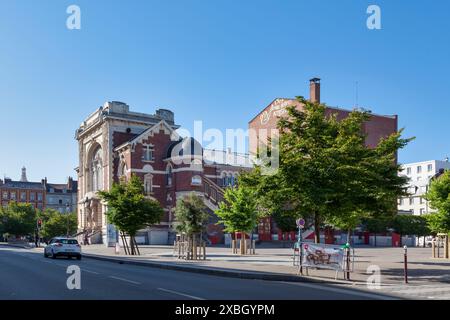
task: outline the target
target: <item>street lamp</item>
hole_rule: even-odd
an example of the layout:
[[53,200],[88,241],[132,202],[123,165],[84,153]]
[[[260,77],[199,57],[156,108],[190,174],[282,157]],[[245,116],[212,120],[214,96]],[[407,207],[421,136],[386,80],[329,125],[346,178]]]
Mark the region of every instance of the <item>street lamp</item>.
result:
[[66,203],[66,211],[67,227],[67,237],[69,237],[69,221],[70,217],[69,212],[69,203]]

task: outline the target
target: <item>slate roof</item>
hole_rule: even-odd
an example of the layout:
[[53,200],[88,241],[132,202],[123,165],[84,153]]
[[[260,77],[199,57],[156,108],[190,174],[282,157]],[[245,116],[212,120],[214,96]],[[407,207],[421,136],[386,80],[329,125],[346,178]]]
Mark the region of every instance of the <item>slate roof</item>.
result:
[[35,190],[44,190],[44,187],[42,183],[34,182],[29,182],[13,181],[7,180],[4,184],[0,185],[0,188],[20,189]]

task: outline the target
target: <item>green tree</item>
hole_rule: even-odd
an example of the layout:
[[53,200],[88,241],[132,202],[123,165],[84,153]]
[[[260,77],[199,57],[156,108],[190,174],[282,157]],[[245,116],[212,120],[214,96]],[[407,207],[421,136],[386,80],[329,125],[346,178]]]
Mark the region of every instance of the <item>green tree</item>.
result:
[[428,216],[428,225],[430,229],[433,233],[450,233],[450,170],[446,170],[442,175],[437,178],[431,180],[431,183],[428,191],[425,197],[426,200],[428,200],[431,208],[438,211],[429,215]]
[[[401,139],[401,131],[381,140],[374,149],[365,145],[366,137],[362,129],[364,123],[370,119],[370,111],[353,111],[344,119],[338,120],[336,115],[326,113],[326,105],[311,102],[301,97],[297,98],[303,106],[303,111],[293,107],[287,108],[288,116],[279,120],[278,127],[280,131],[279,146],[279,167],[272,176],[266,177],[262,174],[262,168],[256,168],[255,173],[244,177],[244,185],[250,186],[256,193],[258,203],[265,203],[274,213],[279,209],[286,209],[295,217],[303,217],[314,222],[316,243],[320,241],[320,226],[325,223],[334,225],[349,231],[360,223],[362,218],[381,213],[392,215],[395,210],[397,196],[405,195],[404,186],[408,179],[398,175],[399,167],[396,161],[397,151],[406,146],[411,139]],[[262,167],[268,167],[267,161],[262,157]]]
[[55,210],[47,209],[38,216],[42,219],[42,227],[40,233],[41,236],[46,239],[50,239],[57,236],[69,236],[77,232],[77,217],[76,213],[63,214]]
[[219,207],[215,212],[220,219],[218,223],[224,223],[226,232],[235,233],[242,232],[240,248],[241,246],[241,254],[245,254],[245,234],[252,231],[256,226],[260,216],[258,212],[254,195],[254,192],[249,188],[239,185],[239,187],[226,189],[224,195],[224,200],[219,203]]
[[402,235],[410,235],[423,236],[428,235],[430,231],[427,225],[427,220],[425,216],[403,215],[396,215],[392,221],[391,226],[400,236],[400,245],[402,245]]
[[17,237],[22,236],[26,236],[32,234],[36,228],[36,211],[34,207],[29,204],[25,204],[21,203],[11,202],[7,207],[2,209],[1,214],[0,220],[2,225],[1,229],[4,234],[14,235]]
[[191,243],[191,250],[190,255],[192,258],[197,245],[197,236],[205,230],[209,217],[207,210],[202,198],[194,193],[190,193],[189,195],[177,200],[177,204],[175,210],[175,215],[177,223],[177,230],[180,232],[184,232],[188,237],[188,239]]
[[164,212],[158,201],[146,198],[144,192],[144,187],[140,178],[134,174],[128,182],[122,180],[120,183],[114,183],[110,191],[99,191],[98,194],[108,205],[108,210],[106,215],[109,222],[117,227],[119,231],[126,233],[130,236],[131,255],[135,255],[135,237],[138,231],[146,227],[160,222]]
[[374,234],[374,245],[376,248],[377,244],[377,234],[386,232],[390,224],[390,217],[382,216],[371,216],[362,220],[362,224],[365,226],[365,230],[369,232]]

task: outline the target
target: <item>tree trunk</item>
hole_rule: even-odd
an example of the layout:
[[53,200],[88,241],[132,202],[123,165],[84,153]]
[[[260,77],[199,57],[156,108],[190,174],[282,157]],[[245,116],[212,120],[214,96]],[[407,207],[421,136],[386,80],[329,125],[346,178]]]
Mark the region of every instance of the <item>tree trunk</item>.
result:
[[241,255],[245,255],[245,233],[243,232],[241,232],[240,247],[240,253]]
[[401,248],[402,246],[402,234],[400,234],[399,245]]
[[377,247],[377,233],[374,233],[374,246]]
[[134,240],[134,236],[131,236],[130,234],[130,241],[131,255],[135,255],[135,251]]
[[426,246],[426,242],[425,244],[426,240],[426,236],[423,236],[423,248],[427,247]]
[[347,234],[347,242],[350,246],[351,244],[351,229],[348,229]]
[[318,214],[316,213],[315,212],[314,219],[314,225],[315,243],[320,243],[320,219]]

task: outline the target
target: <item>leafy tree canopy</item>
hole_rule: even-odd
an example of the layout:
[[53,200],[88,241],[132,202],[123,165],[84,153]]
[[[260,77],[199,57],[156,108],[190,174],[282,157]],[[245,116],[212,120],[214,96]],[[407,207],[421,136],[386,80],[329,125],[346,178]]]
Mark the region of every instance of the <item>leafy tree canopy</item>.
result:
[[186,234],[191,235],[204,231],[207,222],[209,218],[207,211],[202,198],[191,192],[190,194],[184,197],[185,198],[178,199],[176,208],[175,210],[176,220],[179,224],[177,226],[177,230],[181,232],[185,232]]
[[224,195],[224,201],[220,202],[218,208],[215,213],[220,219],[219,223],[224,223],[226,232],[251,232],[256,227],[259,217],[255,199],[254,192],[249,188],[239,185],[239,187],[226,189]]
[[133,174],[128,182],[122,181],[113,185],[110,191],[99,191],[98,194],[107,203],[108,207],[107,218],[110,223],[114,225],[120,230],[134,237],[138,231],[146,227],[159,223],[164,213],[164,212],[158,201],[151,199],[147,199],[144,194],[144,187],[140,178]]

